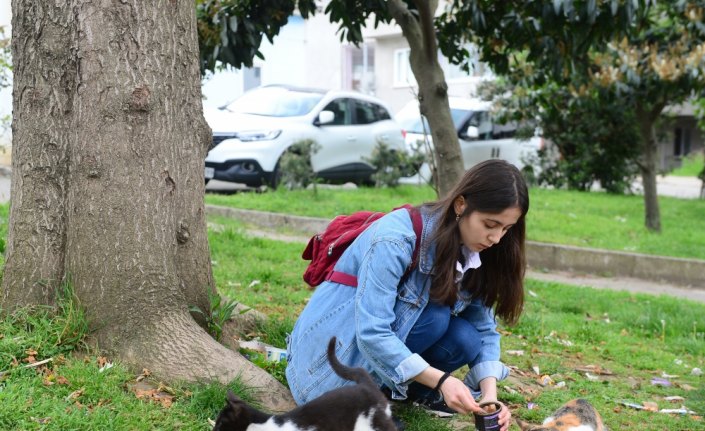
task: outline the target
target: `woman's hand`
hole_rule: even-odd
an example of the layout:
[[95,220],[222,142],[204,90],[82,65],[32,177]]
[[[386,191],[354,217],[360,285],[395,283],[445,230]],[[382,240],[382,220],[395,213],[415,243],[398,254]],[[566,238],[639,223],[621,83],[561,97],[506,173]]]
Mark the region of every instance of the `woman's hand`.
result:
[[454,410],[460,413],[466,414],[472,412],[480,412],[482,411],[478,404],[474,399],[469,389],[462,381],[450,375],[443,383],[439,389],[443,396],[445,403]]
[[[507,406],[495,399],[485,398],[484,397],[480,400],[480,404],[487,403],[487,402],[500,404],[502,407],[498,418],[498,422],[500,426],[500,431],[508,431],[511,423],[511,413]],[[496,412],[495,406],[486,406],[484,410],[488,413]]]

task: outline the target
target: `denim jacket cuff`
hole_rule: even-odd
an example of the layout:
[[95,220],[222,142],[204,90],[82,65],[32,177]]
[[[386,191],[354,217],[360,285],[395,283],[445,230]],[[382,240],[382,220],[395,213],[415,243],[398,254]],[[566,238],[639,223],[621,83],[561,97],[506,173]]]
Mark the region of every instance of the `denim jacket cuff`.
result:
[[495,377],[497,381],[504,380],[509,374],[509,370],[501,361],[486,361],[477,364],[471,368],[464,378],[464,382],[471,390],[474,396],[480,395],[480,381],[488,377]]
[[425,370],[430,365],[418,354],[414,353],[399,364],[395,370],[401,381],[394,383],[408,383],[413,378]]
[[399,364],[395,370],[396,374],[394,381],[394,387],[392,391],[392,398],[398,400],[406,399],[407,395],[406,395],[409,382],[416,376],[430,366],[420,355],[414,353]]

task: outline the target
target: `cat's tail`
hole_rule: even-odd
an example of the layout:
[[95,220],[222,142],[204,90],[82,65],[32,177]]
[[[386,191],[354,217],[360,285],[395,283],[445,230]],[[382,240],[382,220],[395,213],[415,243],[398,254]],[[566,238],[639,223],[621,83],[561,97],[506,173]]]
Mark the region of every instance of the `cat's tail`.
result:
[[343,365],[338,359],[335,353],[335,348],[337,340],[334,335],[329,342],[327,352],[328,359],[334,371],[342,378],[353,381],[359,384],[368,384],[376,387],[376,383],[372,379],[367,371],[362,368],[354,368]]

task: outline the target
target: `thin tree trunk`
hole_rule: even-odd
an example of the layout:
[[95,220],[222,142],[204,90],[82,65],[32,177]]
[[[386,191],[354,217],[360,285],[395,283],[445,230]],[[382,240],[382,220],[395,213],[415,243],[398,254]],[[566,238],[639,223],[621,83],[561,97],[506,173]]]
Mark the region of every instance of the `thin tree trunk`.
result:
[[661,232],[660,213],[656,180],[658,161],[658,145],[656,141],[654,130],[654,124],[662,109],[657,107],[647,110],[642,106],[637,106],[636,111],[637,120],[639,123],[642,147],[642,152],[639,163],[639,167],[641,174],[644,191],[645,223],[646,228],[652,231]]
[[227,382],[238,376],[252,386],[262,388],[261,400],[268,410],[283,411],[294,406],[290,393],[275,378],[213,340],[188,313],[191,305],[209,311],[208,292],[214,290],[207,237],[204,201],[203,163],[211,136],[202,114],[194,3],[165,0],[146,3],[134,0],[120,2],[75,0],[53,7],[17,0],[13,1],[13,49],[15,68],[12,208],[6,273],[3,282],[3,307],[7,309],[38,303],[52,303],[54,289],[63,278],[69,280],[90,321],[92,333],[101,348],[136,369],[147,368],[162,379],[187,381],[216,380]]
[[433,174],[437,181],[436,188],[441,196],[449,192],[464,172],[464,167],[457,134],[451,117],[447,92],[448,88],[443,71],[438,60],[437,46],[433,18],[439,1],[414,1],[419,11],[418,17],[411,13],[402,0],[389,0],[388,5],[391,14],[399,25],[410,47],[410,64],[419,88],[418,94],[421,113],[427,118],[431,131],[435,156],[435,165],[438,171]]

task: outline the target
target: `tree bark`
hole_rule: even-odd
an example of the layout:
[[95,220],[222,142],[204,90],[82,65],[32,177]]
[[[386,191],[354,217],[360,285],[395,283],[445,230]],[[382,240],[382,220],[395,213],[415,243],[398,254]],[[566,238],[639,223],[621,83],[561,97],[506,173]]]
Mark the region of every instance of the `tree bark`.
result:
[[58,283],[68,280],[86,313],[99,346],[136,369],[148,368],[162,379],[191,381],[212,380],[227,382],[239,375],[252,386],[268,389],[262,393],[263,406],[273,411],[285,411],[294,405],[290,393],[273,378],[212,339],[189,314],[189,305],[209,311],[208,292],[214,290],[207,237],[204,201],[203,162],[212,136],[202,114],[194,3],[165,0],[152,2],[75,0],[54,5],[13,0],[13,58],[14,62],[12,203],[1,305],[5,311],[32,304],[53,304]]
[[654,125],[663,108],[663,104],[649,109],[638,103],[636,109],[636,116],[639,126],[642,148],[642,153],[638,164],[641,174],[644,191],[645,223],[646,228],[657,233],[661,231],[660,214],[656,179],[658,168],[658,145],[655,136],[654,129]]
[[414,1],[419,13],[417,17],[412,14],[402,0],[389,0],[388,5],[391,14],[400,27],[410,47],[410,65],[416,79],[419,90],[418,94],[420,111],[428,120],[433,143],[435,162],[438,172],[433,173],[437,181],[436,188],[441,196],[449,192],[464,172],[464,167],[457,133],[451,116],[447,92],[448,88],[443,71],[438,60],[438,54],[434,23],[434,14],[438,4],[438,0],[426,1]]

